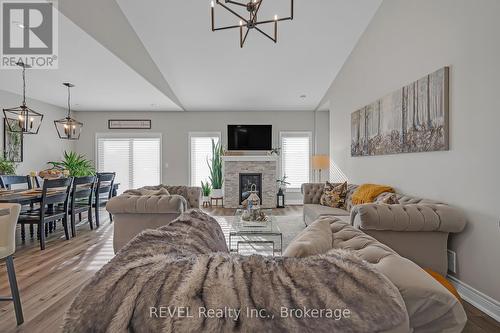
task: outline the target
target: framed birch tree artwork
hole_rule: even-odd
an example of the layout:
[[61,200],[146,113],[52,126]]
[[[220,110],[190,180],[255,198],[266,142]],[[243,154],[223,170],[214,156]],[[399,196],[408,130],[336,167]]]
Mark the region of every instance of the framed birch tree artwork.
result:
[[11,122],[11,126],[18,126],[17,120],[13,119],[8,119],[4,118],[3,142],[4,152],[4,159],[14,162],[23,162],[23,137],[22,133],[9,131],[9,126],[7,125],[7,121]]
[[449,67],[444,67],[358,110],[351,114],[351,156],[364,156],[448,150],[449,146]]

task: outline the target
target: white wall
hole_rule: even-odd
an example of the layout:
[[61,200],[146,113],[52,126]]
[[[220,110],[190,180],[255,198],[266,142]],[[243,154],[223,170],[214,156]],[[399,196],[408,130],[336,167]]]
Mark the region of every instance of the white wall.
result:
[[[86,154],[90,158],[95,159],[95,133],[151,132],[162,133],[163,140],[162,147],[163,166],[162,175],[162,182],[168,184],[189,184],[189,153],[188,132],[206,132],[217,131],[222,133],[222,143],[227,146],[227,124],[271,124],[273,128],[273,147],[279,146],[279,131],[314,131],[314,112],[210,112],[130,112],[77,112],[76,117],[85,124],[80,140],[76,144],[76,151]],[[108,119],[152,119],[152,130],[107,130]],[[329,148],[329,129],[328,112],[317,112],[318,153],[328,154]]]
[[[500,24],[500,0],[420,0],[416,1],[385,0],[332,85],[327,96],[330,103],[331,155],[338,166],[353,183],[373,182],[392,185],[406,193],[444,201],[461,208],[466,212],[469,222],[465,231],[452,239],[449,246],[458,254],[458,279],[500,301],[500,230],[499,226],[500,206],[500,161],[499,152],[500,132],[498,128],[500,121],[500,44],[499,40]],[[351,158],[350,153],[350,114],[359,108],[443,66],[450,66],[450,151]]]
[[[17,167],[17,175],[25,175],[32,171],[39,171],[49,167],[45,164],[49,161],[56,161],[60,159],[64,151],[73,149],[73,142],[59,139],[53,121],[65,117],[67,111],[59,107],[32,99],[27,99],[28,106],[38,112],[42,113],[44,117],[38,134],[34,135],[24,135],[24,157],[23,162],[19,163]],[[22,96],[4,91],[0,91],[0,108],[10,108],[21,105]],[[3,152],[3,119],[0,126],[2,138],[0,140]]]

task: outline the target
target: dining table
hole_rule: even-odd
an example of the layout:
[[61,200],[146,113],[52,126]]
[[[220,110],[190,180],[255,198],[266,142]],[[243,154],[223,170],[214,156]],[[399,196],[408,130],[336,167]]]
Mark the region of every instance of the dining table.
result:
[[[0,203],[17,203],[21,205],[28,205],[37,203],[41,201],[42,197],[42,189],[15,189],[11,190],[0,190]],[[116,196],[119,183],[114,183],[111,196]],[[59,191],[49,191],[48,195],[52,193],[56,193]],[[82,187],[82,191],[87,189]],[[78,187],[76,191],[78,192]]]

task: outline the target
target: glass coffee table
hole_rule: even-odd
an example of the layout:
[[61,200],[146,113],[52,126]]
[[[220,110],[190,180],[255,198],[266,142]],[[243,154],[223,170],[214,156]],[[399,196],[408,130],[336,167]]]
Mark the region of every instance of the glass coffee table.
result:
[[[282,254],[283,239],[282,234],[276,222],[276,217],[272,215],[272,209],[260,209],[267,217],[267,222],[248,221],[244,221],[242,217],[245,211],[244,209],[237,209],[231,227],[229,234],[229,247],[231,252],[240,253],[240,247],[242,244],[253,245],[271,245],[273,256],[277,253]],[[236,248],[233,248],[233,243],[231,242],[236,238]],[[254,248],[255,251],[259,252],[259,250]]]

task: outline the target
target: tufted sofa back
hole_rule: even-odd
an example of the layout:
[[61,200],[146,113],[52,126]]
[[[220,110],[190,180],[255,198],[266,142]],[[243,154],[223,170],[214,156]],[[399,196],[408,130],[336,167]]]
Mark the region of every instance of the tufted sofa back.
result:
[[187,209],[200,207],[201,187],[192,187],[179,185],[175,186],[161,184],[156,186],[146,186],[142,189],[153,190],[158,190],[164,188],[172,195],[179,195],[185,198],[188,206]]
[[[320,199],[322,195],[325,184],[323,183],[306,183],[302,185],[302,191],[304,198],[304,204],[320,204]],[[396,193],[396,196],[400,204],[406,205],[407,204],[440,204],[444,205],[444,203],[432,200],[416,197],[411,196],[399,193]],[[346,199],[346,210],[351,211],[353,206],[352,202],[352,198],[353,194],[358,187],[358,185],[352,184],[348,184],[347,194]],[[379,203],[387,196],[391,195],[392,193],[385,192],[376,197],[374,203]],[[342,183],[332,183],[335,185],[339,185]]]

